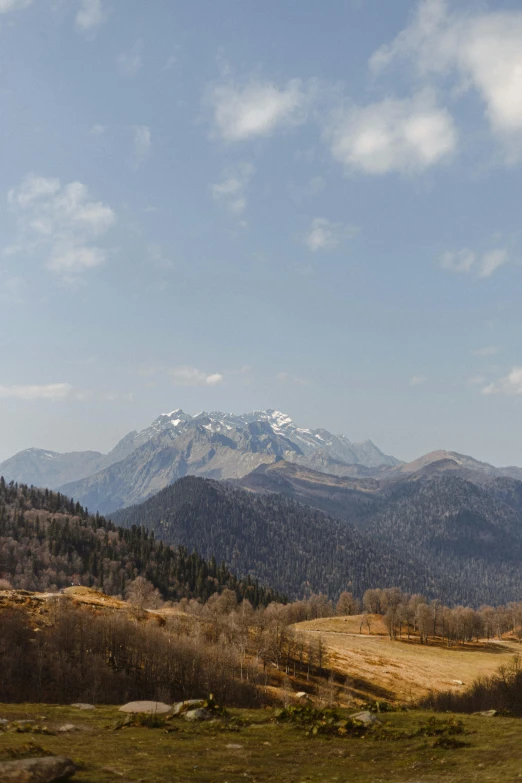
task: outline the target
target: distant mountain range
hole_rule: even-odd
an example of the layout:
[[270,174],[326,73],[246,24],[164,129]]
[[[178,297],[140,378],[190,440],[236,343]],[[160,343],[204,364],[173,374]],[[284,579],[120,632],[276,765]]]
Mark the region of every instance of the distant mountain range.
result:
[[435,451],[407,464],[384,454],[372,442],[356,443],[322,430],[299,429],[287,415],[269,409],[239,416],[214,412],[191,416],[179,410],[159,416],[148,429],[128,434],[108,455],[92,452],[57,453],[29,448],[0,464],[0,474],[9,480],[57,489],[95,512],[110,513],[117,524],[146,526],[167,543],[198,550],[205,557],[216,556],[241,576],[251,576],[293,596],[321,589],[333,597],[349,586],[358,593],[370,586],[393,586],[438,596],[446,601],[473,604],[519,600],[522,593],[522,468],[498,468],[452,451]]
[[215,412],[191,416],[178,409],[155,419],[151,426],[139,432],[131,432],[107,455],[91,451],[62,454],[39,449],[26,449],[0,464],[0,474],[9,480],[57,489],[78,500],[90,509],[104,513],[139,502],[184,476],[189,475],[218,479],[239,479],[264,464],[271,464],[282,459],[329,474],[340,475],[363,475],[402,465],[400,461],[383,453],[370,441],[353,443],[343,435],[335,435],[323,429],[305,429],[297,427],[289,416],[271,409],[240,415]]

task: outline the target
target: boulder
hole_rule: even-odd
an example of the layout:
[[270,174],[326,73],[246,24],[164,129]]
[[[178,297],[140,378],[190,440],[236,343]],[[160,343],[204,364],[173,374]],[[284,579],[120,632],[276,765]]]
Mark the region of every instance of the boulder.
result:
[[95,706],[91,704],[83,703],[75,703],[70,705],[71,707],[82,710],[94,710]]
[[4,783],[53,783],[53,781],[63,780],[69,778],[75,774],[77,768],[71,760],[63,756],[47,757],[20,760],[2,763],[0,763],[0,780]]
[[363,711],[350,716],[352,720],[357,721],[368,727],[376,723],[378,719],[376,715],[368,711]]
[[190,710],[184,713],[185,720],[193,722],[196,721],[204,721],[210,720],[214,717],[209,711],[205,709],[200,707],[195,709]]
[[75,731],[79,730],[78,727],[73,724],[64,724],[59,728],[59,732],[64,733],[72,732]]
[[296,698],[306,700],[310,699],[310,697],[308,693],[302,691],[296,693]]
[[490,709],[492,710],[480,711],[472,714],[484,717],[493,717],[497,715],[497,711],[494,709]]
[[203,705],[204,701],[203,699],[197,699],[195,700],[187,700],[180,702],[176,703],[173,708],[173,715],[179,715],[183,712]]
[[137,701],[128,703],[119,708],[120,712],[135,714],[149,714],[153,715],[166,714],[172,712],[172,706],[164,703],[153,701]]
[[7,727],[8,723],[9,725],[9,720],[7,719],[1,718],[0,721],[0,729],[3,728]]

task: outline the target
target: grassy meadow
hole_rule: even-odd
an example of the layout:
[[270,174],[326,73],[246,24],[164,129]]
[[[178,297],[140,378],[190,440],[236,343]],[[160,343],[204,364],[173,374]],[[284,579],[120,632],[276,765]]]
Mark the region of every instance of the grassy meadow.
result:
[[324,645],[329,668],[341,674],[346,674],[352,690],[365,697],[412,703],[432,692],[441,692],[451,690],[462,691],[467,688],[479,677],[493,675],[501,665],[506,664],[516,655],[522,653],[522,645],[515,641],[482,641],[448,646],[440,640],[430,639],[429,643],[421,645],[417,637],[390,640],[381,616],[371,616],[370,621],[371,634],[365,624],[361,627],[362,618],[358,616],[348,617],[330,617],[300,623],[293,627],[304,635],[320,636]]
[[[437,747],[437,738],[416,733],[433,714],[414,711],[402,711],[383,714],[379,733],[361,738],[308,736],[302,727],[291,724],[275,724],[273,709],[229,711],[230,720],[204,724],[188,724],[181,719],[168,720],[160,728],[114,728],[121,716],[116,707],[101,707],[89,712],[67,707],[43,705],[0,705],[0,716],[12,720],[32,719],[37,731],[26,733],[0,732],[0,760],[50,753],[69,756],[81,767],[73,780],[89,783],[110,783],[120,781],[151,783],[200,781],[204,783],[238,783],[245,780],[260,783],[321,783],[335,782],[372,783],[447,781],[463,783],[482,781],[491,783],[522,780],[522,722],[513,718],[462,716],[464,731],[459,737],[463,747]],[[73,723],[78,729],[62,735],[57,731],[64,723]],[[54,733],[37,733],[40,727]],[[447,716],[437,716],[436,721],[445,721]]]

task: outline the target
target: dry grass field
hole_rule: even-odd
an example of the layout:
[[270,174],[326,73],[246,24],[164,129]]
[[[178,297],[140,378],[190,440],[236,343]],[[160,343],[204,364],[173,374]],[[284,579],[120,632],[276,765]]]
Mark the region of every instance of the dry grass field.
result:
[[380,616],[371,616],[369,635],[366,621],[360,633],[362,617],[356,616],[327,618],[300,623],[294,626],[295,631],[309,635],[320,636],[325,647],[328,667],[340,674],[345,674],[351,687],[361,696],[409,703],[427,695],[430,691],[465,690],[477,677],[493,674],[499,666],[510,661],[513,656],[522,652],[522,645],[513,641],[484,641],[448,647],[442,642],[421,645],[415,637],[408,641],[406,637],[395,641],[389,639],[384,625]]

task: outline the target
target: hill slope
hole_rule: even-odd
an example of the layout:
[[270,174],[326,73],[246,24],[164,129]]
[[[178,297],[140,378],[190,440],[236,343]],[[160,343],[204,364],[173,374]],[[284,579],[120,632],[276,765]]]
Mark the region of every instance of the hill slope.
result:
[[[163,541],[195,548],[205,556],[212,552],[240,574],[250,574],[283,590],[293,597],[308,591],[324,591],[334,598],[345,588],[361,595],[367,588],[378,586],[399,586],[406,590],[438,597],[447,602],[467,601],[472,604],[513,600],[519,597],[521,584],[518,560],[502,563],[463,556],[457,552],[445,551],[442,556],[434,556],[421,537],[408,539],[389,531],[385,534],[370,526],[368,510],[359,518],[360,524],[349,524],[277,494],[254,494],[214,481],[188,477],[180,480],[140,505],[114,513],[113,520],[123,526],[144,525]],[[510,536],[514,546],[518,544],[517,534],[507,525],[503,530],[506,537]]]
[[109,594],[122,594],[127,583],[139,575],[146,577],[159,589],[164,598],[196,597],[206,600],[210,595],[226,586],[234,590],[238,596],[247,596],[254,605],[281,597],[249,580],[239,580],[225,567],[217,565],[214,559],[205,560],[196,554],[166,546],[143,529],[121,529],[99,516],[88,515],[80,505],[60,494],[21,486],[8,485],[0,478],[0,578],[6,579],[17,589],[53,591],[78,583],[91,587],[99,587]]

